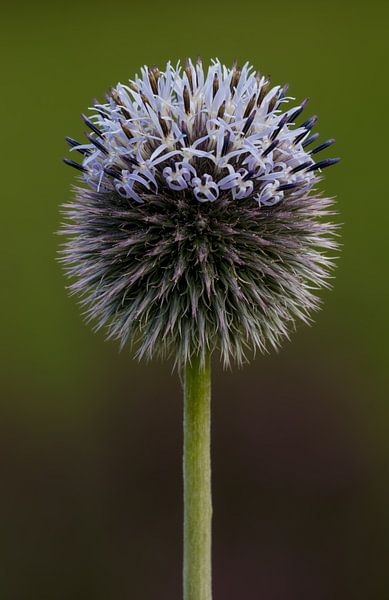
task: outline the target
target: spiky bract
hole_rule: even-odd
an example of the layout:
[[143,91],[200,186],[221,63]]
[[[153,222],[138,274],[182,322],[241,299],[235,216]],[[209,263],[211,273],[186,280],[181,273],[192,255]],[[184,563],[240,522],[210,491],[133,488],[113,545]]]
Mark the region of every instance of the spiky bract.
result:
[[166,72],[147,68],[128,87],[119,85],[107,98],[107,104],[96,104],[91,119],[83,118],[93,133],[88,135],[90,143],[82,146],[68,137],[71,148],[83,154],[82,164],[66,161],[82,171],[87,187],[77,187],[74,201],[64,207],[69,221],[61,231],[71,237],[63,251],[63,261],[73,281],[70,292],[81,295],[88,319],[95,321],[97,328],[108,326],[108,336],[118,338],[123,346],[129,340],[138,342],[138,357],[173,352],[177,363],[186,362],[194,352],[202,356],[218,347],[225,365],[233,359],[241,363],[248,348],[264,351],[270,345],[276,348],[298,318],[306,321],[319,302],[313,291],[326,284],[332,260],[324,251],[335,248],[335,226],[322,218],[332,214],[331,202],[312,191],[321,169],[337,161],[329,158],[316,164],[312,155],[330,145],[332,139],[310,152],[306,149],[317,136],[309,134],[317,118],[310,118],[298,128],[292,127],[306,103],[282,113],[279,108],[286,100],[286,87],[269,89],[268,82],[248,67],[227,69],[216,60],[205,75],[201,64],[188,62],[185,70],[167,65]]

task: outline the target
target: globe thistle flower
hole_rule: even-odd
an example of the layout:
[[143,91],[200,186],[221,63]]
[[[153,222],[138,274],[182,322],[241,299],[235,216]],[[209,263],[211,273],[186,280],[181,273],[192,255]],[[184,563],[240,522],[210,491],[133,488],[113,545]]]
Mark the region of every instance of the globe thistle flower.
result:
[[317,116],[298,122],[308,100],[290,108],[286,85],[271,87],[268,79],[253,70],[250,65],[226,67],[216,60],[205,72],[200,59],[194,64],[188,59],[185,68],[168,63],[164,72],[146,66],[127,86],[119,84],[108,93],[105,103],[95,102],[90,115],[82,117],[88,129],[86,144],[67,137],[71,152],[81,154],[81,161],[64,160],[80,172],[81,184],[75,188],[75,199],[64,206],[67,220],[61,231],[70,237],[62,251],[62,260],[71,279],[70,292],[79,295],[88,320],[94,321],[96,328],[108,327],[108,336],[119,339],[122,346],[129,340],[138,342],[138,357],[172,353],[184,372],[184,557],[183,580],[184,600],[212,600],[211,565],[210,384],[210,354],[218,348],[225,364],[244,361],[246,350],[277,348],[298,319],[307,322],[320,303],[315,291],[328,284],[333,259],[326,252],[336,248],[336,226],[327,220],[333,214],[332,201],[314,190],[324,169],[340,160],[336,158],[317,159],[317,155],[333,143],[332,139],[314,146],[319,134],[312,132]]
[[298,123],[308,100],[290,108],[287,86],[271,86],[268,78],[254,71],[250,65],[226,67],[216,59],[206,71],[201,62],[187,61],[185,67],[168,63],[164,71],[146,66],[128,85],[120,84],[110,90],[104,103],[95,102],[89,116],[81,115],[88,130],[86,144],[67,138],[72,154],[78,154],[82,160],[65,159],[66,163],[80,171],[82,184],[75,188],[75,199],[64,206],[67,220],[61,231],[70,237],[63,250],[62,260],[72,281],[69,291],[80,296],[87,320],[94,321],[96,328],[107,327],[108,337],[118,339],[122,346],[129,340],[138,342],[138,357],[171,354],[179,365],[219,348],[224,363],[243,362],[247,350],[277,348],[298,319],[307,322],[319,305],[315,290],[327,285],[333,259],[325,253],[337,247],[334,238],[336,226],[325,219],[332,213],[332,201],[314,190],[324,169],[338,162],[338,158],[317,159],[318,154],[333,143],[332,139],[315,146],[318,134],[312,132],[317,120],[316,115]]

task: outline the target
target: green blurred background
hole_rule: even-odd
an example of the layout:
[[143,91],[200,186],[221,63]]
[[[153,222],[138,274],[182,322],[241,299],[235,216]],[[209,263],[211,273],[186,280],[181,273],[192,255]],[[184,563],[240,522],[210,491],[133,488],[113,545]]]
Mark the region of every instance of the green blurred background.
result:
[[74,174],[60,162],[66,152],[64,135],[80,137],[84,128],[78,115],[117,81],[124,81],[142,66],[201,54],[205,62],[216,55],[225,62],[250,60],[276,83],[290,82],[290,93],[300,100],[310,95],[309,114],[318,113],[323,139],[334,136],[343,162],[326,173],[325,192],[337,196],[344,243],[332,292],[323,293],[324,307],[313,328],[301,327],[279,354],[257,359],[244,369],[223,372],[215,360],[213,414],[214,537],[214,591],[216,600],[256,599],[273,600],[383,600],[389,597],[389,485],[388,336],[387,219],[389,215],[386,152],[388,78],[387,3],[377,1],[247,2],[112,2],[15,2],[3,7],[0,27],[2,103],[1,149],[3,226],[1,239],[2,391],[0,428],[1,514],[0,596],[2,600],[179,599],[181,559],[181,387],[169,364],[139,364],[84,325],[75,302],[66,296],[64,278],[55,258],[58,247],[59,205],[68,199]]

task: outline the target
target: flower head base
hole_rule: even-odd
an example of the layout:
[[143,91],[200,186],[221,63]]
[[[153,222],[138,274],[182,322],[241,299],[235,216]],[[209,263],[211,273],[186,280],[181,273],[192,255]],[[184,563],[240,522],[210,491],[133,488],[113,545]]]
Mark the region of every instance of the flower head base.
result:
[[107,324],[110,335],[125,343],[129,337],[140,339],[139,356],[174,350],[177,362],[186,361],[193,353],[220,348],[225,364],[232,358],[241,363],[247,347],[265,350],[268,344],[277,347],[296,317],[305,320],[318,303],[311,290],[324,285],[332,260],[321,251],[337,247],[332,237],[336,227],[319,219],[329,213],[330,201],[312,193],[321,171],[339,159],[314,160],[315,155],[335,141],[330,140],[310,151],[317,134],[310,134],[317,117],[295,125],[307,101],[285,111],[287,86],[270,88],[269,81],[248,66],[227,68],[216,60],[205,73],[201,63],[188,61],[184,69],[167,64],[165,72],[146,67],[128,86],[119,84],[107,97],[106,104],[95,103],[91,117],[82,116],[90,131],[86,145],[67,137],[72,150],[82,154],[82,163],[64,160],[81,171],[87,187],[77,188],[75,201],[65,207],[71,223],[63,227],[63,232],[72,236],[62,253],[69,275],[76,277],[71,292],[82,294],[87,316],[97,322],[97,328]]

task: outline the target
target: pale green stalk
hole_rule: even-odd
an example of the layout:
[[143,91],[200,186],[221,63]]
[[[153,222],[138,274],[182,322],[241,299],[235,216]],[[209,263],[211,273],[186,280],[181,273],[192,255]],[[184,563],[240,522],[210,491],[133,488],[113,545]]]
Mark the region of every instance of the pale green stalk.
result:
[[211,526],[212,514],[211,481],[210,440],[211,411],[210,407],[211,393],[211,377],[210,358],[208,354],[203,365],[198,357],[194,357],[185,367],[184,394],[184,446],[183,467],[184,489],[184,551],[183,582],[184,600],[212,600],[211,552]]

